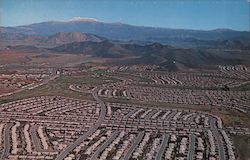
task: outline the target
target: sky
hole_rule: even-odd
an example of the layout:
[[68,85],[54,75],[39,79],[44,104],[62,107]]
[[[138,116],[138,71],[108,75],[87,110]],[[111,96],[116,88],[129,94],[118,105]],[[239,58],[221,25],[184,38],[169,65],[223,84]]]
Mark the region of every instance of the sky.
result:
[[66,20],[71,19],[74,17],[84,17],[95,18],[101,21],[108,22],[119,22],[133,25],[146,26],[170,28],[195,29],[208,30],[221,28],[225,28],[237,30],[245,30],[249,31],[249,23],[250,19],[249,17],[250,5],[249,0],[0,0],[0,26],[17,26],[46,21],[57,20]]

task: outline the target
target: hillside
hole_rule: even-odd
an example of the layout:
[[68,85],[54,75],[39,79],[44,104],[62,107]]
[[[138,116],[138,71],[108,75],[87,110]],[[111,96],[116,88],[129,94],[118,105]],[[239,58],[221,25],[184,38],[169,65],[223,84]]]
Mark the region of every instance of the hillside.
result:
[[[228,29],[220,29],[204,31],[205,30],[174,29],[164,28],[150,27],[140,26],[136,26],[120,23],[107,23],[96,20],[86,20],[82,20],[62,21],[52,21],[32,24],[23,26],[13,27],[0,27],[1,33],[18,33],[31,35],[50,36],[59,32],[77,32],[93,34],[113,40],[130,41],[143,41],[156,42],[164,44],[172,45],[180,47],[200,47],[207,46],[211,43],[217,43],[217,41],[238,41],[244,45],[249,44],[250,40],[249,32],[241,31],[236,31]],[[214,45],[209,45],[210,47]]]
[[77,32],[59,32],[50,36],[40,35],[30,35],[19,33],[0,33],[0,42],[5,45],[31,45],[49,47],[54,47],[58,45],[76,42],[90,41],[99,42],[105,39],[92,34],[88,34]]
[[119,44],[110,42],[106,40],[101,42],[77,42],[69,44],[62,45],[49,50],[55,52],[64,53],[92,55],[93,56],[105,58],[121,58],[135,56],[136,58],[120,61],[114,61],[115,63],[120,64],[156,64],[161,66],[164,68],[174,68],[180,64],[189,68],[205,66],[209,65],[232,64],[241,64],[248,63],[249,55],[247,51],[241,52],[237,55],[236,54],[232,55],[230,52],[226,52],[222,50],[211,50],[213,51],[202,49],[188,49],[178,48],[166,45],[162,45],[158,43],[151,44],[147,45],[125,44]]

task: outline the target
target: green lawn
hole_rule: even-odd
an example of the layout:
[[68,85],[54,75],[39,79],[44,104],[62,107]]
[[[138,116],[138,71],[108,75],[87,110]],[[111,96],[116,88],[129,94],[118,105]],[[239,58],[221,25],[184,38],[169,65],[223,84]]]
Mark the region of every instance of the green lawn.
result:
[[60,77],[53,81],[52,81],[45,85],[39,87],[32,90],[27,90],[14,94],[10,96],[0,98],[0,104],[20,99],[22,99],[37,96],[49,95],[54,96],[62,96],[80,99],[92,99],[91,95],[87,93],[81,93],[70,90],[69,87],[72,84],[88,84],[99,85],[105,83],[116,82],[117,80],[118,79],[103,77],[98,77],[98,78],[83,76],[79,77],[61,76]]
[[92,99],[92,97],[90,94],[86,93],[81,93],[75,92],[69,89],[69,85],[72,84],[76,83],[85,82],[84,80],[81,80],[81,78],[75,78],[64,76],[62,76],[57,79],[48,83],[48,84],[38,87],[32,90],[27,90],[11,95],[12,96],[2,97],[0,99],[0,104],[16,100],[21,99],[37,96],[49,95],[54,96],[64,96],[74,98],[83,99]]

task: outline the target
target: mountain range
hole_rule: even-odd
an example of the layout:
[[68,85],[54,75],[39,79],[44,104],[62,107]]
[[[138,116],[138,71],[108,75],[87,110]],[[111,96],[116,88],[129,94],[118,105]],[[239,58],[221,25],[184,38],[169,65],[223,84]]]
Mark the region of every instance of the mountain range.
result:
[[48,50],[58,53],[79,54],[93,55],[91,56],[106,58],[117,58],[134,57],[131,59],[112,62],[119,64],[153,64],[158,65],[165,69],[177,69],[181,66],[188,68],[192,68],[204,66],[215,65],[240,64],[249,64],[248,56],[250,55],[246,52],[240,52],[235,55],[231,55],[231,53],[227,51],[219,50],[195,49],[190,48],[188,49],[182,48],[178,48],[171,46],[167,45],[163,45],[159,43],[155,43],[146,45],[130,44],[123,44],[113,43],[107,40],[99,42],[93,42],[89,41],[83,42],[76,42],[68,44],[61,45]]
[[22,34],[27,35],[46,36],[50,36],[58,33],[59,32],[78,32],[80,33],[97,35],[101,37],[115,41],[125,41],[140,42],[144,43],[147,42],[154,43],[154,42],[176,46],[181,47],[211,47],[213,43],[223,43],[228,41],[228,43],[242,43],[239,45],[250,45],[250,39],[249,32],[243,31],[236,31],[228,29],[218,29],[206,31],[202,30],[178,29],[174,29],[153,27],[137,26],[121,23],[107,23],[99,21],[95,19],[89,18],[79,18],[79,17],[72,20],[66,21],[51,21],[21,26],[13,27],[0,27],[1,34]]
[[0,43],[8,45],[32,45],[42,47],[55,47],[55,46],[69,43],[76,42],[91,41],[95,42],[99,42],[106,39],[103,38],[92,34],[88,34],[76,32],[58,32],[54,34],[49,36],[41,35],[29,35],[21,33],[0,33]]
[[0,27],[0,47],[6,49],[24,51],[47,54],[53,53],[66,54],[84,54],[104,58],[114,59],[113,64],[155,64],[164,69],[176,70],[182,68],[190,68],[214,65],[250,64],[249,54],[250,46],[250,39],[249,32],[241,31],[235,31],[227,29],[220,29],[208,31],[195,30],[173,29],[137,26],[120,23],[109,23],[101,22],[95,19],[89,18],[79,18],[69,21],[55,21],[45,22],[22,26],[14,27]]

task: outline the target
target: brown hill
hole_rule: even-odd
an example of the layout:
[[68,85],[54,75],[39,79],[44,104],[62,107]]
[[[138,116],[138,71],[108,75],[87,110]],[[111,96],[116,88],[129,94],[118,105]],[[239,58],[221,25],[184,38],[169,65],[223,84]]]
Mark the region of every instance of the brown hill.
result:
[[65,43],[79,42],[90,41],[99,42],[105,39],[91,34],[87,34],[78,32],[60,32],[50,36],[29,35],[28,35],[17,33],[0,33],[0,42],[1,44],[6,46],[11,45],[30,45],[48,47],[54,47],[58,45],[67,44]]
[[119,44],[113,43],[109,41],[103,41],[101,42],[77,42],[69,44],[65,44],[51,49],[52,51],[56,52],[76,54],[86,54],[99,57],[110,58],[120,58],[129,57],[133,56],[138,58],[122,61],[117,61],[116,64],[156,64],[161,66],[164,68],[178,68],[179,63],[180,64],[189,68],[199,67],[203,66],[212,65],[216,65],[239,64],[249,64],[249,53],[246,51],[242,51],[236,54],[232,54],[223,50],[192,49],[186,49],[173,47],[166,45],[162,45],[158,43],[151,44],[147,45],[125,44]]

